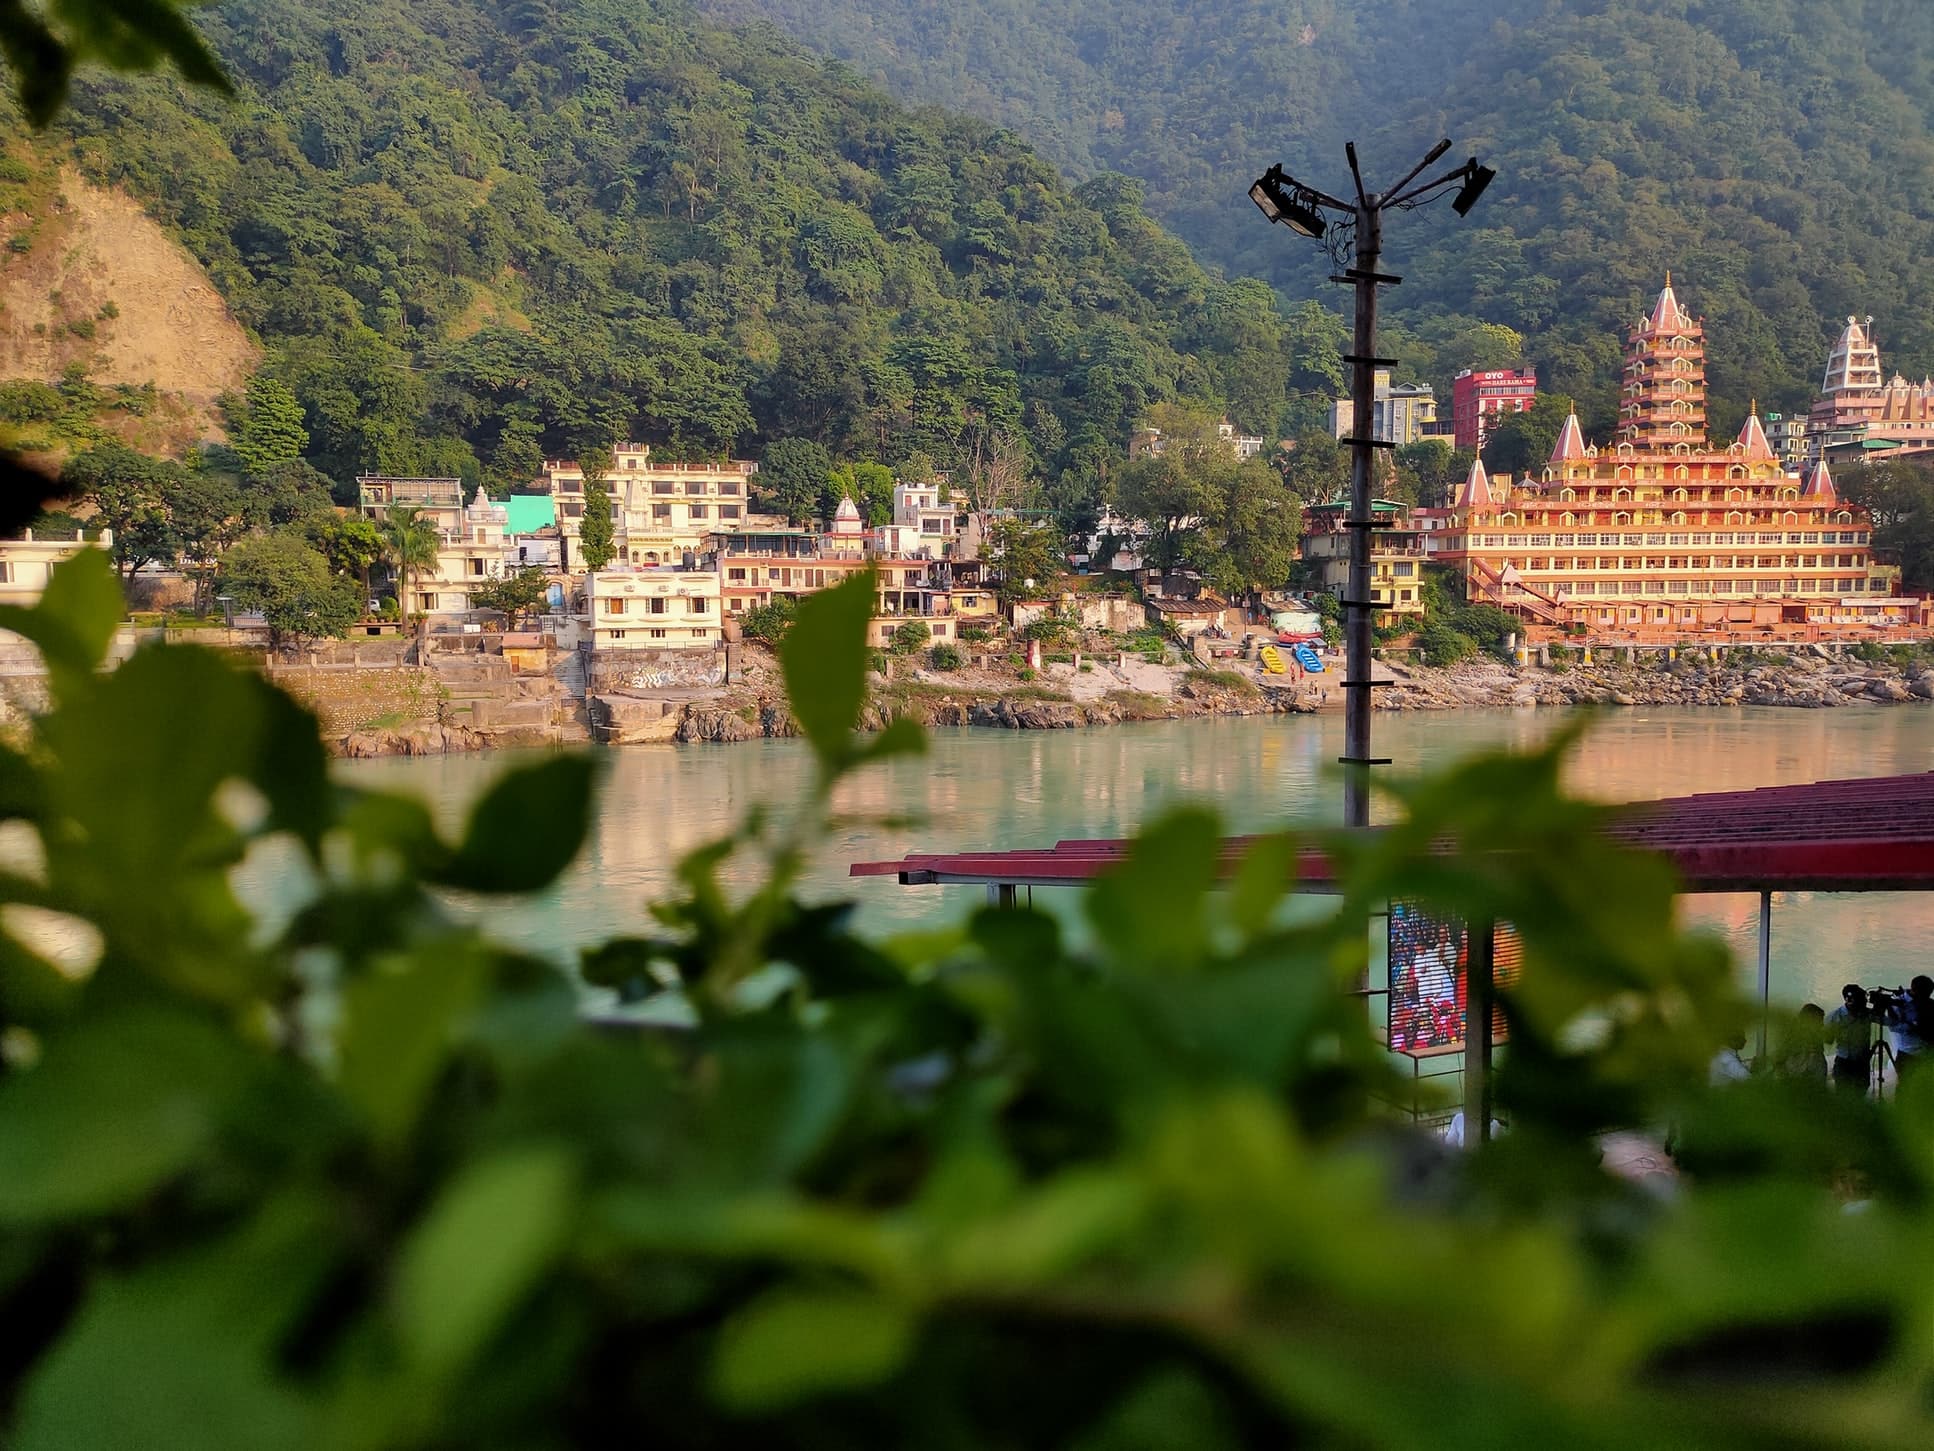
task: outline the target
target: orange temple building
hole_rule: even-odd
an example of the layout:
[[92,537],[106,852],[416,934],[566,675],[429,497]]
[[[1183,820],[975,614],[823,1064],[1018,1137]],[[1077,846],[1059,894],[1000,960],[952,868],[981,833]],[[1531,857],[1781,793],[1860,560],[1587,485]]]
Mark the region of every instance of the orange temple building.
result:
[[1868,518],[1839,498],[1825,463],[1812,465],[1804,479],[1786,472],[1754,409],[1735,442],[1719,449],[1707,438],[1703,327],[1679,305],[1668,277],[1653,309],[1629,334],[1616,439],[1602,448],[1587,445],[1575,413],[1565,422],[1541,481],[1493,482],[1479,461],[1460,490],[1445,528],[1431,535],[1431,554],[1465,574],[1469,598],[1503,606],[1537,624],[1597,635],[1657,635],[1778,625],[1812,625],[1819,634],[1869,633],[1872,626],[1924,622],[1924,601],[1899,597],[1899,568],[1874,560]]

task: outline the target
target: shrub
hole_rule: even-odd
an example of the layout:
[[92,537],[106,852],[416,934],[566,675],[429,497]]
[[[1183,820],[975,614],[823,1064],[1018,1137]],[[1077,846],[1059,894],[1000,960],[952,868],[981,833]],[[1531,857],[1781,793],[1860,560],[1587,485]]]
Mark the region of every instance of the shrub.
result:
[[934,639],[928,625],[915,621],[908,621],[898,626],[889,637],[888,648],[894,655],[913,655],[929,647]]
[[1417,644],[1420,658],[1427,665],[1440,668],[1455,664],[1477,653],[1478,645],[1470,637],[1438,621],[1428,621],[1417,633]]
[[1575,652],[1569,647],[1561,643],[1553,643],[1547,647],[1549,660],[1554,665],[1560,666],[1569,665],[1574,660]]
[[778,595],[769,603],[752,606],[740,615],[741,631],[745,638],[776,644],[782,639],[796,614],[796,603],[790,596]]
[[32,179],[33,171],[26,163],[15,157],[9,156],[0,156],[0,182],[23,183]]
[[0,380],[0,422],[22,424],[57,422],[65,416],[68,406],[67,401],[56,387],[31,379]]
[[948,642],[941,642],[933,645],[929,653],[929,661],[932,669],[949,672],[959,670],[965,664],[961,651],[953,644]]
[[1024,682],[1029,682],[1034,681],[1037,677],[1037,672],[1030,667],[1023,666],[1017,671],[1018,679]]
[[984,643],[994,638],[995,630],[990,625],[982,623],[966,623],[959,628],[959,639],[964,643]]

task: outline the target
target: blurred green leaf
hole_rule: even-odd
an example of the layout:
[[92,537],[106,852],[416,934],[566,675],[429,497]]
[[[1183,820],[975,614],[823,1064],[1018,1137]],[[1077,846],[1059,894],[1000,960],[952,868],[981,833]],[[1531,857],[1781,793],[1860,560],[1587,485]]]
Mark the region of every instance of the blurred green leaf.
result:
[[163,1258],[133,1273],[102,1276],[68,1332],[27,1384],[15,1451],[67,1451],[79,1447],[193,1447],[200,1451],[292,1451],[321,1444],[323,1421],[318,1403],[283,1373],[279,1342],[331,1263],[330,1227],[322,1207],[307,1196],[283,1196],[235,1232],[191,1252]]
[[571,1157],[562,1147],[542,1146],[501,1153],[465,1168],[444,1189],[402,1249],[394,1296],[397,1327],[411,1364],[435,1379],[460,1370],[501,1326],[565,1244],[571,1219],[576,1172]]
[[748,1414],[768,1412],[810,1399],[878,1384],[897,1372],[911,1352],[917,1325],[905,1307],[882,1297],[857,1291],[809,1292],[782,1289],[756,1302],[729,1320],[721,1332],[712,1367],[712,1387],[719,1401],[729,1409]]
[[349,984],[344,993],[339,1078],[343,1092],[365,1116],[378,1143],[393,1147],[409,1133],[418,1109],[454,1045],[459,1025],[476,1009],[484,983],[483,963],[475,950],[441,948],[397,964],[378,964]]
[[1126,858],[1097,879],[1083,906],[1098,936],[1126,962],[1145,968],[1183,971],[1200,963],[1208,947],[1207,894],[1217,879],[1220,859],[1220,822],[1213,813],[1192,807],[1170,812],[1147,828],[1130,846]]
[[855,573],[838,585],[818,592],[801,601],[794,622],[780,644],[779,653],[794,718],[811,744],[823,770],[835,773],[854,756],[853,736],[864,700],[867,668],[866,629],[875,609],[877,583],[873,569]]
[[124,1207],[186,1170],[209,1147],[246,1075],[232,1040],[212,1027],[180,1015],[152,1011],[106,1018],[48,1038],[40,1062],[28,1071],[0,1077],[0,1220],[27,1221],[94,1215]]
[[14,73],[17,100],[32,127],[46,128],[66,101],[71,74],[85,60],[101,61],[121,71],[148,71],[171,62],[184,80],[228,95],[233,89],[214,54],[172,0],[68,0],[42,11],[14,0],[0,2],[0,50]]
[[537,765],[515,769],[496,782],[474,807],[461,843],[448,863],[430,872],[431,879],[455,887],[487,893],[531,892],[547,886],[574,860],[588,832],[594,795],[595,765],[587,755],[558,755]]

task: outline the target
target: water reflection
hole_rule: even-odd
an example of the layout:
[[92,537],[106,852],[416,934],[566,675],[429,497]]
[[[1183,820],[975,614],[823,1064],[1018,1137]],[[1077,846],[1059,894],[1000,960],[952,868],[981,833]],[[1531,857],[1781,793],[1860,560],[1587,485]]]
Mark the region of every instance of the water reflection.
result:
[[[837,804],[850,823],[838,831],[808,878],[814,894],[858,897],[862,920],[877,929],[932,924],[973,905],[971,889],[900,888],[889,879],[849,880],[848,863],[908,852],[1040,846],[1065,838],[1123,836],[1177,800],[1215,804],[1235,832],[1339,818],[1340,793],[1329,767],[1341,750],[1341,721],[1334,717],[1272,717],[1155,723],[1089,731],[1025,732],[938,730],[928,757],[895,761],[852,781]],[[632,747],[609,752],[601,815],[586,855],[550,894],[491,909],[494,929],[508,939],[555,953],[643,924],[645,903],[670,891],[672,869],[683,852],[724,832],[754,806],[783,811],[802,794],[811,759],[800,742],[773,741],[724,746]],[[1601,717],[1569,763],[1570,784],[1586,795],[1613,801],[1929,769],[1934,711],[1876,707],[1822,711],[1645,709]],[[1831,1002],[1846,979],[1894,983],[1926,968],[1934,902],[1925,896],[1783,894],[1774,908],[1774,990],[1783,997]],[[1563,721],[1552,711],[1379,715],[1375,745],[1406,769],[1430,769],[1487,746],[1536,744]],[[497,755],[342,763],[344,778],[425,795],[442,821],[454,825],[471,799],[516,757]],[[1731,896],[1688,901],[1688,918],[1723,934],[1750,972],[1756,900]],[[859,821],[912,815],[922,824],[892,829]]]

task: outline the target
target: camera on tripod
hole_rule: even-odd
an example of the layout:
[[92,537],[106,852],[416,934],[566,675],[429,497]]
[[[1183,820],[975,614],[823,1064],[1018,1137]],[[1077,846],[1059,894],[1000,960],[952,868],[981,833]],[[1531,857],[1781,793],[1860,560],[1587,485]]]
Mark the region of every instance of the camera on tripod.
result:
[[1911,999],[1906,987],[1874,987],[1866,990],[1865,1012],[1871,1018],[1877,1020],[1884,1018],[1889,1012],[1899,1011]]

